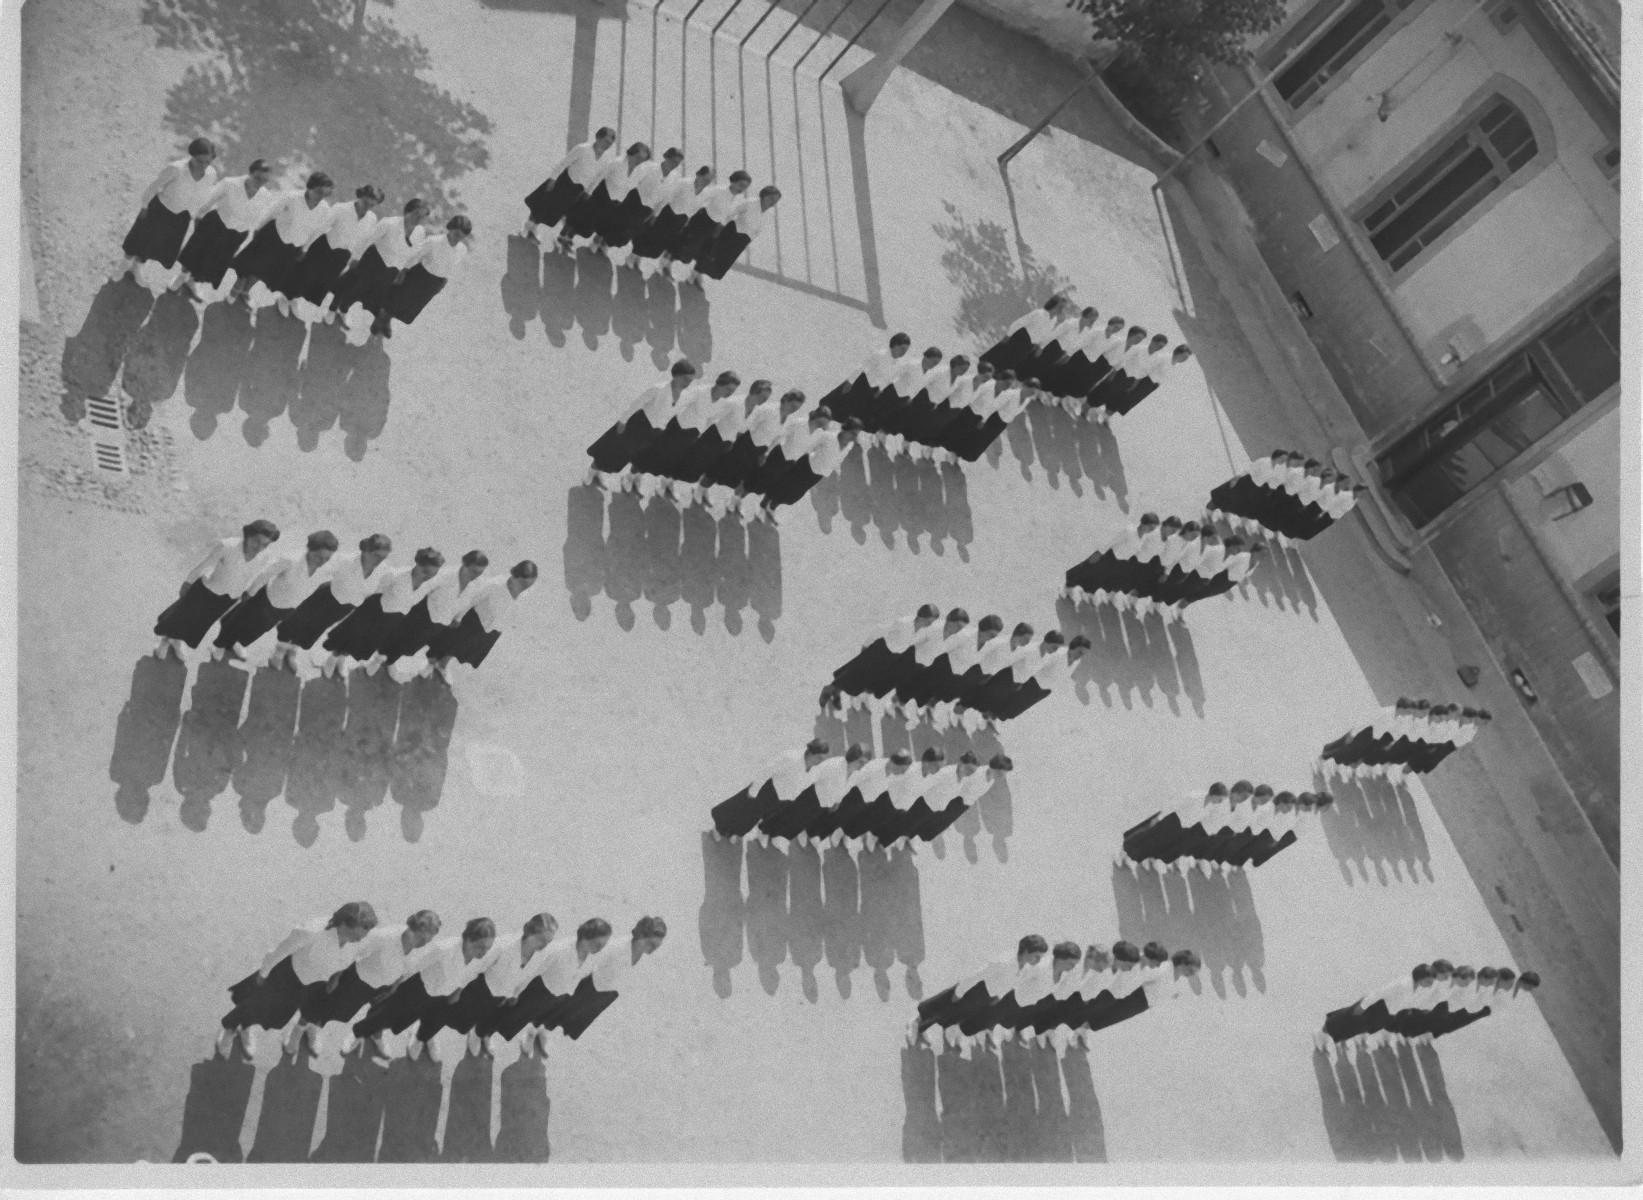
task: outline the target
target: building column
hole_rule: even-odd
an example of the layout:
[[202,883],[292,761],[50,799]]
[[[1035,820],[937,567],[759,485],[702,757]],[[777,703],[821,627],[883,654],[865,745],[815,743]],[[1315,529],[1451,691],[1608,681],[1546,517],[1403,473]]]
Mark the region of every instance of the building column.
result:
[[896,35],[891,45],[845,78],[841,85],[844,96],[855,112],[865,115],[893,71],[952,5],[953,0],[921,0],[919,7]]

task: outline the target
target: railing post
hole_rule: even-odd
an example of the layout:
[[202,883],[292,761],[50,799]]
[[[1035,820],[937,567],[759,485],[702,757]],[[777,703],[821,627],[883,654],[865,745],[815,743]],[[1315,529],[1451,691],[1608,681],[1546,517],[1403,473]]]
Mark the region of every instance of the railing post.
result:
[[951,6],[955,0],[922,0],[917,10],[896,35],[890,47],[854,71],[841,82],[841,89],[855,112],[865,115],[894,70]]

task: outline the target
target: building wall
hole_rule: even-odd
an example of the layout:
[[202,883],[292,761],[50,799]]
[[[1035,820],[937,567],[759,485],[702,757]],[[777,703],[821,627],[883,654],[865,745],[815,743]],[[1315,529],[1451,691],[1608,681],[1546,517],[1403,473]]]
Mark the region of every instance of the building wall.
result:
[[1538,694],[1538,702],[1525,706],[1599,835],[1612,845],[1619,836],[1620,693],[1617,687],[1596,699],[1574,664],[1579,657],[1594,652],[1593,640],[1538,555],[1502,489],[1495,486],[1433,542],[1432,548],[1504,669],[1522,668]]
[[[1550,552],[1563,579],[1576,589],[1617,558],[1620,535],[1620,410],[1614,406],[1530,471],[1507,485],[1519,511],[1533,515],[1536,531]],[[1546,494],[1573,482],[1584,483],[1592,495],[1593,505],[1570,515],[1558,517],[1567,507]]]

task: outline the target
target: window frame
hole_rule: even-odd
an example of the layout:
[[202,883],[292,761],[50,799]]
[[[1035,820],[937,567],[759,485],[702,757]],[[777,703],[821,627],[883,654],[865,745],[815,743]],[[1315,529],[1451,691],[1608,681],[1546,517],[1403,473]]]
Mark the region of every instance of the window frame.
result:
[[[1281,66],[1297,60],[1341,20],[1361,0],[1321,0],[1299,13],[1289,27],[1276,34],[1259,57],[1263,71],[1274,75],[1269,85],[1274,103],[1293,125],[1322,104],[1388,41],[1429,6],[1432,0],[1408,0],[1392,12],[1390,21],[1351,56],[1341,63],[1303,102],[1293,103],[1278,90],[1276,74]],[[1398,0],[1379,0],[1385,9],[1398,4]]]

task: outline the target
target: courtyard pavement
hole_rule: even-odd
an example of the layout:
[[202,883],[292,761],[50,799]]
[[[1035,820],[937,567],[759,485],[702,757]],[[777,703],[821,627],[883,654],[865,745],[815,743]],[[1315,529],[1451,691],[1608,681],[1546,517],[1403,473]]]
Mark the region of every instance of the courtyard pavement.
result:
[[[1082,102],[1000,176],[993,159],[1072,78],[1044,53],[955,9],[863,122],[848,117],[834,80],[862,58],[831,34],[795,72],[807,29],[763,57],[793,18],[757,19],[713,0],[695,14],[567,0],[373,4],[358,35],[341,0],[291,6],[315,16],[290,26],[195,0],[32,4],[24,11],[24,167],[42,324],[24,327],[21,447],[17,1155],[27,1162],[165,1162],[190,1139],[225,1138],[268,1162],[306,1158],[353,1095],[332,1049],[312,1064],[237,1071],[208,1062],[226,991],[293,922],[363,897],[387,920],[433,906],[448,923],[490,914],[506,932],[544,907],[567,929],[586,916],[663,915],[672,934],[590,1033],[535,1077],[505,1057],[483,1071],[448,1047],[444,1082],[395,1077],[405,1095],[438,1096],[446,1156],[459,1158],[548,1093],[556,1164],[810,1164],[746,1176],[776,1183],[840,1178],[827,1165],[1018,1161],[1046,1180],[1166,1182],[1172,1164],[1217,1164],[1265,1181],[1339,1162],[1499,1167],[1519,1182],[1613,1161],[1609,1140],[1537,1003],[1522,1004],[1424,1052],[1336,1073],[1311,1050],[1320,1015],[1426,958],[1505,965],[1513,956],[1426,787],[1338,789],[1338,814],[1233,892],[1173,884],[1157,894],[1111,866],[1120,830],[1180,794],[1235,776],[1308,787],[1316,748],[1390,699],[1384,665],[1411,657],[1387,574],[1347,525],[1174,628],[1112,625],[1072,686],[997,734],[1018,769],[942,846],[910,857],[730,848],[702,839],[706,811],[772,756],[840,730],[816,718],[815,693],[869,630],[927,600],[1072,630],[1053,598],[1063,569],[1144,509],[1193,512],[1209,489],[1287,430],[1224,298],[1191,267],[1149,188],[1154,172],[1092,103]],[[1032,416],[964,474],[867,464],[788,513],[777,531],[704,526],[578,487],[587,445],[673,355],[823,393],[895,329],[949,350],[976,350],[1054,285],[1192,343],[1200,358],[1108,433]],[[255,325],[106,282],[138,192],[180,141],[221,121],[233,170],[258,154],[384,186],[393,205],[415,190],[475,219],[476,253],[416,326],[364,352],[264,312]],[[537,560],[543,573],[484,669],[444,687],[354,680],[345,687],[145,659],[153,619],[203,545],[255,515],[353,540],[380,529],[396,544]],[[636,285],[593,256],[542,261],[516,236],[522,197],[575,136],[599,124],[783,186],[780,216],[744,266],[704,293]],[[1198,995],[1106,1033],[1085,1060],[1006,1055],[997,1087],[901,1049],[913,1001],[1003,952],[1025,931],[1086,941],[1155,937],[1201,950],[1211,966]],[[114,382],[153,405],[126,480],[101,479],[59,408],[62,378]]]

